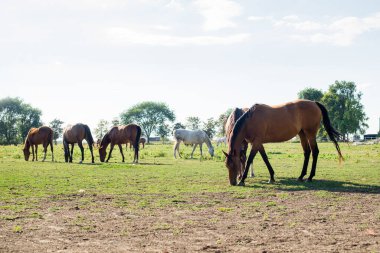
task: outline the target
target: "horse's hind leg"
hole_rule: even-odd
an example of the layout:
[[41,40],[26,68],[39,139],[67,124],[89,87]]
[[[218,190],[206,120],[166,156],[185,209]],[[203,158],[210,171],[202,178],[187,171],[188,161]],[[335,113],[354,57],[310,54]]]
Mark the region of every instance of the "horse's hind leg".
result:
[[273,183],[275,182],[274,175],[274,171],[270,163],[266,153],[263,145],[262,144],[259,150],[260,153],[267,167],[270,174],[270,179],[268,183]]
[[301,174],[298,179],[298,181],[303,181],[303,177],[307,174],[307,170],[310,156],[311,153],[310,146],[305,135],[303,131],[302,130],[299,134],[299,135],[304,152],[304,162]]
[[73,155],[74,143],[71,144],[71,149],[69,162],[72,163],[73,159]]
[[178,141],[177,140],[174,146],[174,158],[176,158],[176,153],[178,152],[179,157],[181,158],[181,156],[179,150],[180,142]]
[[92,163],[94,163],[94,160],[93,149],[92,145],[89,145],[89,147],[92,159]]
[[54,162],[54,158],[53,145],[53,140],[51,140],[50,145],[52,156],[52,162]]
[[46,143],[43,144],[44,152],[44,156],[42,161],[44,162],[46,158],[47,150],[47,148],[48,144]]
[[35,145],[35,149],[36,161],[38,161],[38,151],[37,153],[38,149],[38,145]]
[[122,162],[125,162],[124,153],[123,155],[122,145],[120,144],[118,144],[119,149],[122,156]]
[[311,182],[313,177],[315,176],[317,163],[319,152],[318,146],[316,140],[315,136],[314,138],[313,138],[309,140],[310,146],[312,153],[313,159],[311,172],[307,181],[310,182]]
[[78,145],[81,151],[81,159],[79,163],[82,163],[84,160],[84,150],[83,145],[81,141],[78,141]]

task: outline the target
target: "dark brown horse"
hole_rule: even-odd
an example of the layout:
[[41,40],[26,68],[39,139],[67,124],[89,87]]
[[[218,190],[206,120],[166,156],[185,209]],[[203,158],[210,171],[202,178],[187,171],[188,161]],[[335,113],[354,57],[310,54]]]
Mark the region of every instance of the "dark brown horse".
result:
[[320,103],[307,100],[299,100],[278,106],[271,106],[260,104],[256,104],[240,117],[233,129],[231,140],[229,144],[228,153],[224,153],[226,156],[226,165],[229,171],[229,180],[231,185],[236,185],[240,166],[240,151],[243,140],[251,143],[252,147],[248,159],[244,173],[239,184],[243,186],[248,173],[248,169],[256,154],[260,153],[270,173],[270,182],[274,182],[274,172],[266,154],[263,144],[271,142],[283,142],[289,140],[298,134],[304,151],[304,161],[303,168],[298,180],[302,181],[307,172],[310,155],[312,153],[313,157],[312,168],[308,180],[310,182],[315,175],[317,162],[319,151],[316,140],[316,136],[320,126],[320,122],[323,115],[323,123],[326,131],[330,139],[335,145],[340,160],[343,159],[337,140],[342,135],[331,126],[326,108]]
[[52,161],[54,161],[53,146],[53,131],[50,127],[44,126],[43,126],[39,128],[32,128],[30,129],[26,138],[23,150],[25,160],[28,161],[30,156],[30,146],[32,149],[33,159],[32,161],[36,160],[37,162],[37,153],[38,145],[42,143],[44,150],[44,156],[43,160],[44,162],[46,158],[47,148],[50,144],[52,155]]
[[112,127],[110,131],[103,137],[100,145],[99,152],[101,162],[104,162],[107,154],[106,150],[109,144],[111,144],[109,154],[106,162],[108,162],[111,156],[111,154],[115,145],[118,145],[120,152],[122,156],[123,163],[125,160],[122,148],[122,144],[133,143],[134,149],[134,158],[133,163],[138,163],[139,143],[140,138],[141,134],[141,127],[135,124],[128,124],[130,125],[116,126]]
[[[234,125],[237,121],[245,112],[249,110],[249,108],[245,108],[241,109],[239,108],[235,108],[231,113],[227,119],[224,127],[227,144],[228,146],[230,142]],[[241,178],[244,172],[246,161],[246,155],[248,148],[248,144],[246,140],[243,140],[240,151],[240,158],[241,166],[238,175],[239,178]],[[251,177],[253,177],[254,176],[253,165],[251,168]]]
[[[87,142],[91,153],[92,159],[92,163],[94,163],[93,148],[94,142],[90,129],[87,125],[79,123],[78,124],[72,125],[67,126],[64,130],[63,137],[63,142],[65,157],[65,162],[69,162],[71,163],[73,159],[73,152],[74,144],[77,143],[81,151],[81,158],[80,163],[82,163],[84,159],[84,149],[82,143],[82,142],[84,138]],[[69,146],[71,143],[71,153]]]

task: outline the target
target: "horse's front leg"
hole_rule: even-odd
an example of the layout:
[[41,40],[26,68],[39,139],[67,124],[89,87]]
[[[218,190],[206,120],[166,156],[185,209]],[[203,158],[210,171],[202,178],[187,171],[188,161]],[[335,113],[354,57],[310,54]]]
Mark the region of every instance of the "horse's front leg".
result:
[[238,185],[239,186],[244,186],[245,184],[245,182],[244,182],[248,174],[249,168],[251,164],[252,164],[255,157],[258,151],[257,147],[253,145],[252,146],[247,162],[245,169],[241,179]]
[[122,145],[120,144],[118,144],[119,149],[122,156],[122,162],[125,162],[125,160],[123,152]]
[[266,153],[263,145],[261,145],[259,151],[267,167],[270,174],[270,179],[268,183],[273,183],[275,182],[274,175],[275,174],[273,169],[270,163]]
[[35,159],[34,145],[31,145],[32,153],[33,158],[32,161],[36,160]]
[[111,157],[111,154],[115,145],[116,144],[111,143],[110,147],[110,151],[107,159],[106,162],[108,162]]
[[193,149],[191,154],[191,158],[193,158],[193,154],[195,150],[198,145],[199,144],[194,144]]

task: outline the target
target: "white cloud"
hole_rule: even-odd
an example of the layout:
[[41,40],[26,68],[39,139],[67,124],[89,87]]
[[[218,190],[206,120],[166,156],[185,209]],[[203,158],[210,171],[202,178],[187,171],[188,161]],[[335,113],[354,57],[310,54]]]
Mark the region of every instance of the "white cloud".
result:
[[273,19],[273,17],[271,16],[249,16],[247,19],[250,21],[256,22],[257,21],[272,21]]
[[166,7],[179,11],[183,11],[185,9],[182,3],[181,3],[177,0],[170,0],[170,1],[167,5],[166,3]]
[[233,1],[229,0],[198,0],[194,2],[194,3],[200,14],[204,17],[205,21],[203,26],[204,30],[208,31],[212,31],[219,30],[225,28],[232,28],[237,26],[235,22],[231,20],[234,18],[241,15],[241,10],[242,10],[241,6],[237,3]]
[[267,20],[271,22],[276,29],[290,29],[295,31],[288,36],[295,40],[303,42],[320,43],[331,44],[339,46],[349,46],[362,34],[369,31],[380,29],[380,13],[374,13],[376,14],[364,18],[354,17],[345,17],[323,22],[319,22],[308,20],[301,20],[298,16],[294,15],[286,16],[280,19],[276,19],[274,18],[270,19],[266,17],[251,17],[247,19],[254,21],[261,20]]
[[120,44],[138,44],[147,45],[170,46],[197,45],[201,46],[206,45],[228,45],[232,44],[241,43],[247,40],[251,36],[246,33],[242,33],[225,36],[180,36],[168,34],[160,34],[150,31],[143,31],[140,29],[135,29],[124,27],[113,27],[106,29],[105,33],[105,37],[108,42]]

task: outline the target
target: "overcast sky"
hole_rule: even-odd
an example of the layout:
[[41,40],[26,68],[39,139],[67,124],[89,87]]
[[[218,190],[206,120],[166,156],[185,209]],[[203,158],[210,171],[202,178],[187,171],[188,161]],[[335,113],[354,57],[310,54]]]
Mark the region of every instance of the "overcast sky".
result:
[[205,120],[210,117],[215,117],[232,107],[248,107],[255,103],[278,104],[296,99],[299,91],[306,87],[313,87],[326,91],[335,80],[354,81],[363,93],[363,102],[367,114],[370,118],[368,132],[377,132],[380,114],[380,1],[368,0],[292,0],[241,0],[133,0],[0,0],[0,97],[16,96],[42,110],[45,124],[57,117],[67,124],[81,122],[89,124],[93,130],[100,119],[110,120],[134,104],[148,100],[165,102],[175,111],[178,121],[184,121],[187,116],[198,116]]

